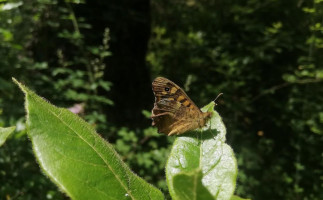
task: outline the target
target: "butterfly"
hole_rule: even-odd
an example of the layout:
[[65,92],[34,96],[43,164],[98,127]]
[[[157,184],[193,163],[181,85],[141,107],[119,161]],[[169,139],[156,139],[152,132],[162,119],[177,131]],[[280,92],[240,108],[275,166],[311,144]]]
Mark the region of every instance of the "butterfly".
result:
[[211,118],[212,114],[211,112],[202,112],[187,95],[180,87],[173,82],[163,77],[157,77],[152,83],[152,89],[155,96],[155,101],[151,117],[153,121],[152,125],[157,127],[159,133],[163,133],[169,136],[172,135],[179,135],[191,130],[204,127],[209,118]]

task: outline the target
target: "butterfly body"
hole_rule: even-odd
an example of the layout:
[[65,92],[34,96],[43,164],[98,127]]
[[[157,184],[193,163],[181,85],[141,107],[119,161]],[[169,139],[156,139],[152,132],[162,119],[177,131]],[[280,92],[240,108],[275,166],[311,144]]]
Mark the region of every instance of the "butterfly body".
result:
[[151,117],[153,121],[152,124],[153,126],[157,126],[159,133],[163,133],[169,136],[174,134],[178,135],[191,130],[204,127],[208,119],[211,117],[212,113],[210,112],[202,112],[186,94],[181,88],[171,81],[165,78],[161,77],[157,77],[152,84],[152,88],[155,96],[155,100],[154,107],[152,110],[152,115]]

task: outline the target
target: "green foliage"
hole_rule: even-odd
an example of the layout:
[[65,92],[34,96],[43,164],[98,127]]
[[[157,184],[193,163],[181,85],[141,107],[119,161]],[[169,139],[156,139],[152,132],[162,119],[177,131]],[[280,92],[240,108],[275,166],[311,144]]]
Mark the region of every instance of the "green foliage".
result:
[[108,43],[109,39],[109,29],[102,31],[102,44],[94,45],[86,43],[86,37],[82,30],[91,28],[84,18],[75,16],[72,8],[80,3],[76,1],[69,1],[64,3],[55,1],[21,1],[15,2],[7,1],[0,3],[0,57],[5,59],[0,59],[0,122],[1,126],[16,125],[17,131],[10,142],[0,149],[0,180],[1,184],[0,199],[8,198],[37,199],[61,199],[65,198],[50,181],[41,174],[31,152],[25,149],[31,149],[28,141],[24,136],[26,132],[24,121],[23,107],[15,106],[22,103],[21,98],[16,97],[20,95],[12,83],[11,77],[15,76],[39,91],[45,96],[51,96],[53,101],[64,107],[72,108],[79,106],[80,114],[92,124],[97,124],[97,130],[107,130],[107,120],[103,107],[112,105],[114,103],[105,95],[110,91],[111,83],[103,78],[103,72],[105,68],[104,59],[110,55]]
[[4,144],[6,140],[10,135],[11,134],[13,133],[16,127],[12,127],[4,128],[0,127],[0,147]]
[[249,199],[244,199],[240,197],[233,195],[231,199],[229,200],[251,200]]
[[[6,92],[12,89],[10,77],[14,76],[30,84],[35,88],[39,88],[43,95],[51,94],[54,101],[62,102],[62,106],[71,107],[73,103],[82,103],[88,112],[85,118],[94,123],[100,122],[100,130],[106,127],[102,124],[107,123],[104,114],[100,111],[104,106],[114,104],[111,100],[106,97],[105,93],[110,91],[111,83],[103,79],[105,67],[104,59],[110,55],[108,43],[110,39],[108,27],[102,34],[102,44],[94,46],[86,43],[85,38],[81,30],[91,29],[91,26],[82,18],[77,18],[74,13],[72,5],[81,3],[77,1],[66,1],[63,5],[56,1],[38,1],[36,2],[30,2],[8,3],[4,4],[0,13],[0,39],[1,45],[0,52],[0,56],[7,58],[0,61],[2,77],[0,79],[0,90],[5,91],[4,101],[16,101],[11,93]],[[18,110],[21,114],[21,110],[15,109],[5,109],[4,114],[8,116],[14,114]],[[8,102],[3,102],[2,107],[7,107]],[[33,77],[27,78],[26,74],[32,74]],[[3,9],[3,7],[9,8],[11,9]]]
[[28,134],[32,142],[35,155],[42,169],[56,185],[73,199],[129,199],[163,199],[162,193],[157,189],[147,183],[137,176],[123,163],[110,144],[101,138],[95,131],[91,125],[86,123],[74,114],[65,109],[57,108],[47,102],[18,82],[14,80],[26,95],[26,103]]
[[49,179],[40,172],[39,167],[37,163],[33,154],[31,145],[30,141],[26,136],[26,132],[23,128],[22,123],[17,123],[17,127],[15,133],[11,135],[9,140],[0,148],[0,180],[1,184],[0,191],[0,199],[11,199],[13,198],[29,200],[36,199],[65,199],[65,195],[59,191],[55,185],[49,181]]

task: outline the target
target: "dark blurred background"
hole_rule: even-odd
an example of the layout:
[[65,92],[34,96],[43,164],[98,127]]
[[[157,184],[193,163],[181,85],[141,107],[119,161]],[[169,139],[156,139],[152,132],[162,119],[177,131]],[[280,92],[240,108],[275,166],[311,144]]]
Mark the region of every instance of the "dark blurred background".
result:
[[113,144],[124,160],[138,174],[167,194],[164,167],[174,138],[157,134],[149,118],[154,99],[151,89],[151,81],[157,76],[167,77],[182,87],[200,108],[210,102],[220,93],[225,93],[218,101],[217,109],[227,127],[227,140],[234,150],[238,161],[239,171],[236,194],[256,200],[290,199],[295,200],[323,200],[323,194],[323,47],[323,0],[302,1],[252,0],[241,1],[235,0],[105,0],[64,0],[10,1],[0,0],[0,126],[17,125],[17,130],[6,144],[0,148],[0,199],[68,199],[41,172],[32,153],[30,142],[26,136],[23,100],[23,95],[11,81],[11,77],[18,79],[57,106],[69,108],[76,104],[82,104],[84,111],[79,114],[94,126],[103,137]]

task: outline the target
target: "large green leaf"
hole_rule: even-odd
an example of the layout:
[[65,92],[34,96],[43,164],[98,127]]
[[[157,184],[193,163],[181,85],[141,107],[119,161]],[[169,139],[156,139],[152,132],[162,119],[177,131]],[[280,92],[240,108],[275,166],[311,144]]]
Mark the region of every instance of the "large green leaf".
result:
[[14,131],[16,127],[14,126],[5,128],[0,127],[0,146],[2,146],[3,145],[10,134],[14,132],[12,131]]
[[[213,112],[212,119],[208,122],[208,126],[201,131],[193,131],[178,137],[174,143],[166,168],[166,172],[167,182],[171,196],[176,200],[201,199],[196,197],[203,195],[200,192],[204,191],[207,200],[211,198],[208,194],[212,195],[212,199],[225,200],[229,200],[233,194],[235,187],[237,172],[237,164],[232,149],[225,142],[226,129],[218,113],[214,109],[214,101],[202,109],[204,111],[209,111]],[[191,195],[184,195],[183,191],[186,186],[189,190]],[[179,185],[178,175],[182,180]]]
[[124,199],[136,199],[140,200],[149,199],[164,199],[163,194],[157,189],[140,178],[131,171],[122,161],[110,144],[100,137],[91,126],[76,115],[65,109],[55,107],[15,80],[14,80],[24,92],[26,96],[27,124],[27,132],[32,142],[35,155],[42,169],[56,185],[73,199],[82,200],[94,199],[96,200],[105,199],[121,200]]
[[181,198],[179,199],[187,200],[194,199],[209,200],[213,200],[213,198],[209,191],[206,188],[202,183],[202,173],[200,169],[196,169],[198,170],[193,170],[189,172],[184,172],[176,174],[173,178],[174,189],[176,194]]

